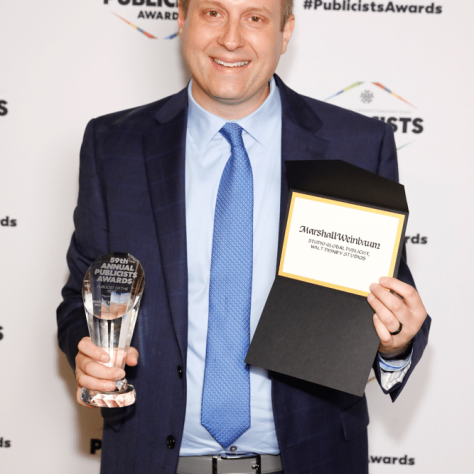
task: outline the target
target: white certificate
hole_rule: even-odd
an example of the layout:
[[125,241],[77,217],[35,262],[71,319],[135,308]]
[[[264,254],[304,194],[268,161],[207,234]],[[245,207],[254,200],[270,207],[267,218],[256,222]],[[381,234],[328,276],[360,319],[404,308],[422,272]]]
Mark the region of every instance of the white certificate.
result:
[[355,294],[367,296],[370,292],[369,287],[373,282],[377,282],[381,276],[393,276],[399,257],[401,239],[406,222],[406,214],[394,211],[389,211],[297,192],[293,192],[288,217],[279,271],[279,275]]

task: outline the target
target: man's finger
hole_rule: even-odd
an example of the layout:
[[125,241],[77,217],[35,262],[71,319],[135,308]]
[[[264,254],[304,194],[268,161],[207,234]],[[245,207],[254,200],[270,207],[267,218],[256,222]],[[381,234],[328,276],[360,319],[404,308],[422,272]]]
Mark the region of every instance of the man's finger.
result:
[[400,321],[393,313],[383,302],[379,300],[377,296],[373,294],[369,294],[367,298],[369,303],[376,313],[381,322],[386,327],[388,331],[393,332],[397,331],[399,329]]
[[95,360],[100,361],[105,363],[109,362],[110,358],[108,354],[103,350],[98,347],[91,342],[90,337],[85,337],[78,343],[78,348],[81,353]]
[[137,365],[139,356],[138,351],[134,348],[132,347],[131,346],[127,356],[126,363],[129,366],[133,366]]
[[370,290],[375,297],[401,322],[404,324],[408,323],[408,320],[412,312],[408,307],[405,302],[406,301],[396,294],[390,293],[386,288],[381,285],[377,283],[373,283],[370,287]]
[[113,391],[116,387],[114,381],[106,380],[90,376],[86,374],[79,369],[76,369],[76,379],[78,384],[81,388],[85,387],[91,390],[108,391]]
[[413,311],[417,312],[421,312],[425,311],[424,306],[418,293],[414,287],[395,278],[387,277],[381,277],[378,282],[384,287],[396,293],[402,297],[406,305]]
[[392,336],[387,328],[383,323],[378,317],[377,314],[374,314],[373,319],[375,329],[380,340],[382,344],[388,346],[392,341],[393,336]]
[[97,378],[111,380],[117,380],[123,378],[125,375],[125,371],[122,369],[114,367],[108,367],[89,358],[83,357],[77,359],[76,367],[80,370],[87,375]]

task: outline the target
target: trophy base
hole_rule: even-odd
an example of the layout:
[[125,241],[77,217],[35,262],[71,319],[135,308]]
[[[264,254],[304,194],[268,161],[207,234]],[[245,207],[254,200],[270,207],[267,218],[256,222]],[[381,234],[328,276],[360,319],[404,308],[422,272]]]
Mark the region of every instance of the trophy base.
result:
[[128,384],[125,378],[115,382],[117,387],[116,391],[104,392],[96,390],[91,390],[84,387],[82,388],[81,399],[83,402],[91,406],[108,408],[125,407],[134,404],[136,400],[136,392],[133,385]]

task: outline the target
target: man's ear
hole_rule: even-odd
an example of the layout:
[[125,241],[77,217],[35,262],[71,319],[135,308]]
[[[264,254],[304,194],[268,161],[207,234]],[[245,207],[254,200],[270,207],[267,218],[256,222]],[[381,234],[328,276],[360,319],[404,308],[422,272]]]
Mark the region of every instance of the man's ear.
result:
[[182,33],[184,25],[185,19],[185,17],[181,2],[182,1],[179,1],[178,6],[178,17],[177,21],[179,29],[179,34],[180,38],[182,37]]
[[294,29],[295,23],[295,15],[293,14],[288,17],[288,18],[284,26],[283,31],[283,39],[282,50],[281,54],[284,54],[286,52],[288,44],[292,35]]

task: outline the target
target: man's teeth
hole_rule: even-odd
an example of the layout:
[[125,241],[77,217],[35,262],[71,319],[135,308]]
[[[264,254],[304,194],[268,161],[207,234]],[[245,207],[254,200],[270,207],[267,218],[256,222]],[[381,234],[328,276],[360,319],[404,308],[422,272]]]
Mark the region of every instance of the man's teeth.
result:
[[214,58],[215,59],[213,59],[215,63],[226,67],[235,67],[244,66],[248,64],[248,61],[232,63],[228,63]]

